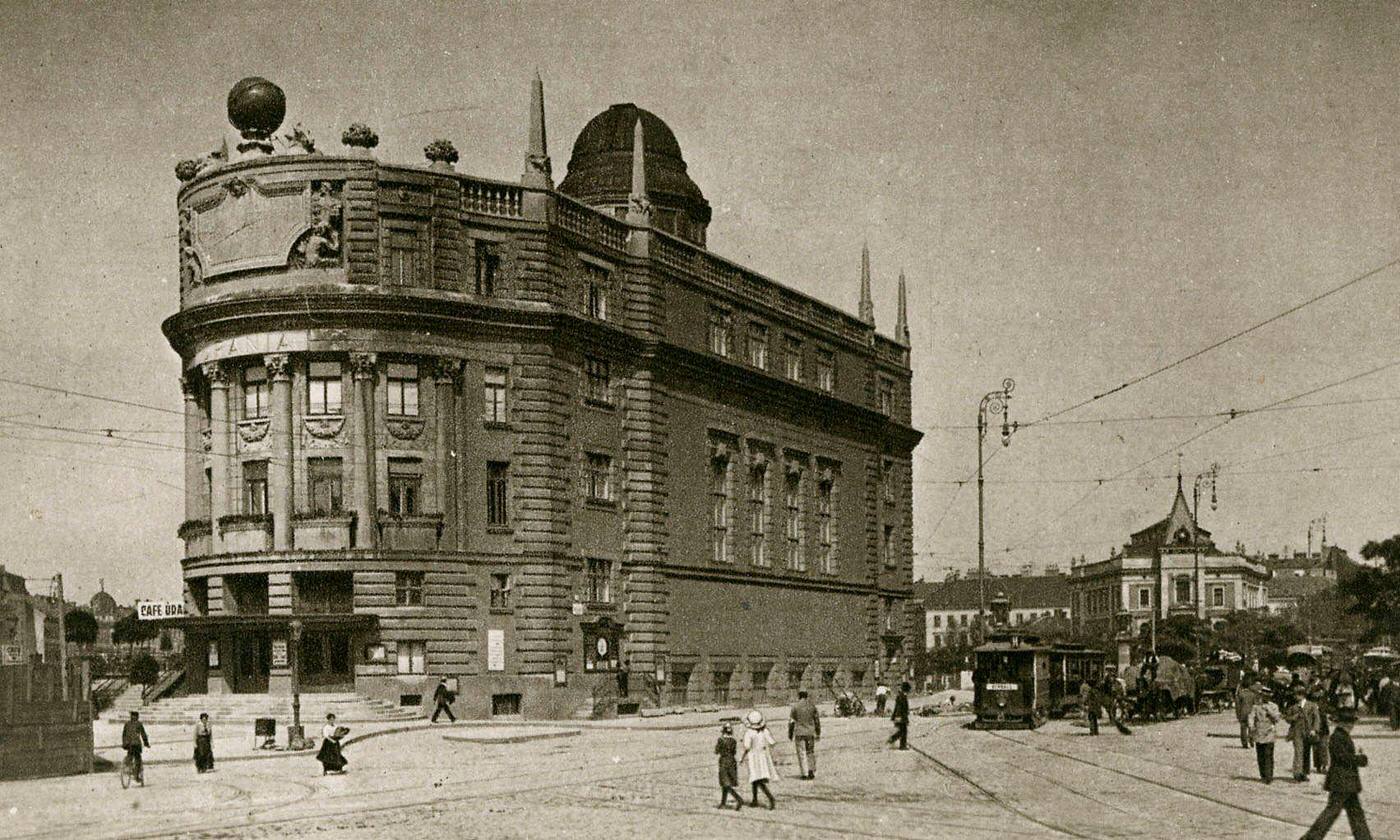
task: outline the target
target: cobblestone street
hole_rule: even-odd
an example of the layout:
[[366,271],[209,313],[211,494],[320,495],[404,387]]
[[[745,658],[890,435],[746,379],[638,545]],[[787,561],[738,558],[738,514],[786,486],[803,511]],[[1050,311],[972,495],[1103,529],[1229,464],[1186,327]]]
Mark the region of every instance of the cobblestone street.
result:
[[[978,732],[965,729],[966,717],[915,719],[911,752],[885,750],[886,721],[828,719],[815,782],[798,781],[788,742],[780,741],[777,754],[784,777],[774,785],[778,810],[719,811],[712,750],[715,726],[676,730],[584,729],[578,736],[509,743],[458,740],[472,727],[413,731],[370,738],[347,747],[351,773],[324,778],[310,755],[222,762],[213,776],[198,776],[189,764],[151,766],[146,789],[121,790],[114,774],[13,783],[0,787],[0,834],[14,838],[307,836],[369,838],[396,836],[503,837],[799,837],[826,836],[913,838],[1158,837],[1297,838],[1322,807],[1321,779],[1263,787],[1254,776],[1254,757],[1233,739],[1234,719],[1226,713],[1139,728],[1133,737],[1106,734],[1092,740],[1073,722],[1057,721],[1037,732]],[[1370,723],[1357,729],[1358,742],[1372,757],[1363,795],[1375,837],[1400,837],[1400,780],[1392,770],[1400,756],[1400,742]],[[1281,744],[1280,767],[1291,755]],[[1350,836],[1339,825],[1332,836]]]

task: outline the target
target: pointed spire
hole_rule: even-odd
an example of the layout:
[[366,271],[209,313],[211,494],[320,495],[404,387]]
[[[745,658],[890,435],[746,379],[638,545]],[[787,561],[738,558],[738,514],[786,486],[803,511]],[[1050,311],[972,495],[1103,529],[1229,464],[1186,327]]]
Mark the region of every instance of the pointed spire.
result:
[[527,152],[525,158],[525,166],[521,181],[522,185],[549,189],[553,187],[551,162],[548,154],[544,107],[543,83],[537,68],[532,82],[527,137]]
[[638,118],[634,128],[634,139],[632,163],[632,177],[627,220],[630,223],[649,227],[651,218],[651,206],[647,191],[645,167],[645,148],[644,133],[642,121]]
[[898,298],[896,332],[895,337],[907,347],[911,344],[907,310],[907,301],[906,278],[903,270],[901,267],[898,278]]
[[875,322],[871,289],[870,261],[868,243],[862,244],[859,313],[859,318],[867,324],[873,327]]

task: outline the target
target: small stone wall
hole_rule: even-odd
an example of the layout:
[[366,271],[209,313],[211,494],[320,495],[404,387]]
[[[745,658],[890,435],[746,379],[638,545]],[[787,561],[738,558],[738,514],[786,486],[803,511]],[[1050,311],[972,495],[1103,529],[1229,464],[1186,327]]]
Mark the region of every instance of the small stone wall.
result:
[[0,666],[0,781],[37,778],[93,772],[93,734],[91,701],[87,698],[83,679],[76,669],[69,680],[69,697],[64,699],[58,666],[53,665]]

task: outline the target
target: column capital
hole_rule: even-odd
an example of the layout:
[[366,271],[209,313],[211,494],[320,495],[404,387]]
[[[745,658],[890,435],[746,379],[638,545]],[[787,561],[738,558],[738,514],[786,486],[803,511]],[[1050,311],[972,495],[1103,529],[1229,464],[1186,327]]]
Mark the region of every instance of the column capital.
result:
[[462,373],[463,363],[461,359],[446,357],[439,357],[434,360],[433,373],[436,382],[441,385],[451,385],[455,383]]
[[216,361],[211,361],[200,364],[201,373],[212,388],[227,388],[229,384],[228,370],[222,362]]
[[375,372],[376,354],[369,352],[351,352],[349,356],[349,361],[352,372],[353,378],[357,380],[368,380],[373,378]]
[[182,395],[186,401],[196,401],[200,395],[199,380],[192,370],[180,376],[180,384]]
[[291,377],[290,364],[290,354],[285,353],[264,354],[263,361],[270,379],[274,381],[289,381]]

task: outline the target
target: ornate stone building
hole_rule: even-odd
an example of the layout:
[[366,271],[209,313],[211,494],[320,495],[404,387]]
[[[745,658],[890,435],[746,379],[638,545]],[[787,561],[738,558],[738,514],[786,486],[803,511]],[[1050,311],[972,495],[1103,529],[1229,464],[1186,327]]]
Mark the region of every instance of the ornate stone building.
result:
[[183,363],[187,441],[185,555],[187,682],[193,691],[289,693],[295,676],[302,691],[353,691],[406,704],[428,703],[438,676],[456,679],[467,715],[567,716],[665,704],[782,701],[800,686],[873,683],[877,670],[902,657],[912,611],[910,454],[920,435],[910,425],[909,345],[902,280],[895,339],[876,334],[866,258],[858,319],[706,251],[710,206],[689,176],[674,134],[658,117],[633,105],[614,105],[585,126],[557,191],[547,153],[542,85],[533,81],[523,176],[515,183],[458,174],[450,142],[428,145],[429,166],[390,165],[371,156],[378,137],[361,124],[345,131],[346,154],[322,154],[299,132],[291,152],[270,152],[286,106],[279,88],[261,79],[244,80],[229,96],[230,119],[242,136],[234,151],[180,164],[181,309],[163,327]]

